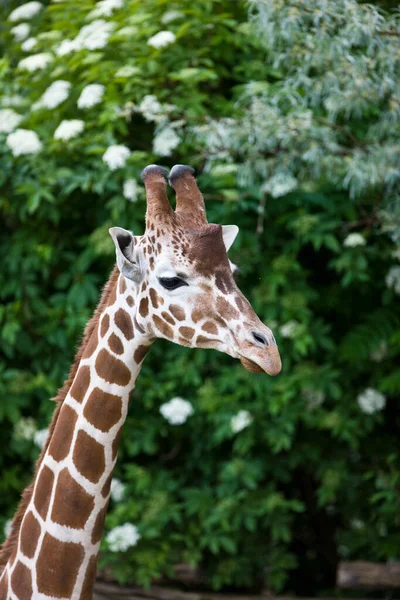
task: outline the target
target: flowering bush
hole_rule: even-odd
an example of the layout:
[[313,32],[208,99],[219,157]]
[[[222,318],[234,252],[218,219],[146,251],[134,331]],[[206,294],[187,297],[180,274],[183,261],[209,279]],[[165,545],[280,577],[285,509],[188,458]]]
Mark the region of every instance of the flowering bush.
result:
[[[64,380],[84,325],[95,306],[115,257],[107,229],[115,224],[142,233],[146,206],[139,172],[148,163],[190,163],[199,170],[210,222],[237,223],[242,230],[229,255],[239,267],[239,282],[262,319],[275,330],[283,361],[283,372],[277,379],[250,374],[231,358],[208,351],[193,350],[158,341],[144,363],[121,442],[100,562],[120,580],[146,583],[163,575],[172,575],[175,563],[200,565],[210,588],[258,588],[265,584],[308,594],[333,586],[339,558],[399,559],[399,449],[398,445],[400,252],[395,197],[398,192],[398,105],[395,36],[382,34],[398,27],[370,6],[344,0],[340,11],[333,0],[306,0],[297,11],[279,0],[253,0],[250,23],[245,2],[181,0],[174,4],[159,0],[91,0],[85,3],[35,2],[6,8],[1,32],[4,55],[0,62],[0,207],[2,226],[0,262],[0,393],[0,532],[7,524],[45,438],[53,404],[47,401]],[[319,28],[325,35],[312,33],[326,13],[333,19]]]

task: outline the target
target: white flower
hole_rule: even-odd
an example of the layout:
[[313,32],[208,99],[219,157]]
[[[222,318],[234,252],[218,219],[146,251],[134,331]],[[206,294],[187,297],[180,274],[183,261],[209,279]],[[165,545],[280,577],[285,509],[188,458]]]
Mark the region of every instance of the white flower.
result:
[[95,8],[89,13],[88,18],[95,18],[103,16],[105,17],[109,17],[112,15],[113,11],[117,9],[122,8],[124,3],[123,0],[100,0],[95,6]]
[[122,28],[117,31],[118,36],[128,37],[132,37],[138,34],[138,28],[135,26],[127,26]]
[[21,23],[11,29],[11,33],[13,34],[15,41],[19,42],[22,41],[27,38],[30,32],[30,28],[29,24],[25,23]]
[[38,69],[44,69],[53,59],[52,55],[48,53],[39,53],[27,57],[21,60],[18,64],[18,68],[26,70],[30,72],[34,72]]
[[70,120],[63,120],[56,129],[54,133],[54,139],[63,140],[68,140],[77,136],[83,131],[84,127],[84,121],[76,119]]
[[82,91],[78,99],[77,104],[80,109],[93,107],[101,102],[104,94],[105,88],[102,84],[90,84],[85,87]]
[[296,329],[299,324],[296,320],[293,320],[289,321],[280,327],[280,333],[283,337],[287,338],[291,338],[294,337]]
[[353,519],[350,524],[352,529],[359,530],[364,528],[365,527],[365,523],[362,520],[358,519]]
[[315,389],[311,387],[308,387],[303,390],[302,394],[307,403],[308,408],[311,409],[317,408],[322,405],[325,399],[325,395],[323,391],[319,389]]
[[367,243],[365,239],[361,234],[357,233],[350,233],[345,239],[343,243],[344,247],[350,247],[363,246]]
[[2,106],[7,106],[7,107],[11,106],[18,107],[23,105],[24,103],[24,99],[22,96],[18,95],[13,95],[11,96],[2,96],[0,99]]
[[42,4],[36,1],[31,1],[20,6],[13,10],[10,14],[8,18],[9,20],[15,22],[24,19],[30,19],[40,12],[43,6]]
[[24,51],[28,52],[34,48],[37,44],[37,39],[34,37],[30,37],[22,43],[21,48]]
[[7,520],[4,526],[4,533],[6,539],[10,534],[11,532],[12,521],[10,518],[9,520]]
[[237,173],[238,167],[236,164],[218,164],[220,165],[215,165],[212,170],[212,174],[216,176],[221,176],[233,174]]
[[125,492],[125,486],[119,479],[115,478],[113,478],[111,482],[111,498],[112,498],[114,502],[119,502],[123,499]]
[[129,64],[118,69],[116,73],[115,72],[115,77],[124,78],[128,78],[135,74],[136,74],[141,70],[137,67],[131,66]]
[[111,170],[115,170],[124,166],[127,160],[131,153],[127,147],[123,145],[112,145],[107,149],[102,158]]
[[381,362],[387,355],[388,349],[388,345],[386,341],[382,340],[376,349],[370,353],[370,359],[375,362]]
[[387,287],[392,288],[394,289],[395,293],[400,295],[400,266],[395,266],[391,267],[386,275],[385,280]]
[[376,390],[372,388],[368,388],[357,397],[357,401],[360,408],[365,414],[372,414],[381,410],[385,407],[386,401],[385,396]]
[[137,527],[130,523],[126,523],[120,526],[113,529],[107,534],[106,539],[109,545],[111,551],[116,552],[124,552],[129,548],[135,546],[141,537],[138,531]]
[[0,109],[0,133],[9,133],[15,129],[21,121],[23,117],[17,113],[12,109],[7,109]]
[[44,93],[39,101],[40,106],[43,106],[49,109],[53,109],[58,106],[68,98],[71,86],[70,82],[63,80],[57,80],[50,85]]
[[18,129],[7,136],[6,142],[14,156],[18,156],[26,154],[34,154],[40,152],[42,148],[42,144],[39,139],[35,131],[23,129]]
[[391,257],[400,261],[400,248],[396,248],[391,254]]
[[49,431],[48,428],[46,428],[36,432],[34,435],[34,442],[39,448],[43,448],[46,442],[48,435]]
[[186,422],[187,418],[193,414],[194,410],[191,403],[179,397],[175,397],[168,402],[161,405],[159,410],[162,415],[170,424],[175,425],[180,425]]
[[269,179],[262,187],[263,191],[269,192],[273,198],[278,198],[283,196],[289,193],[294,190],[297,186],[297,182],[296,178],[289,173],[281,173],[276,174]]
[[156,135],[153,141],[153,152],[160,156],[169,156],[173,150],[178,146],[181,140],[174,130],[170,127],[165,127],[161,132]]
[[98,19],[87,25],[83,26],[74,41],[77,49],[85,48],[91,50],[103,48],[105,47],[113,29],[114,29],[114,24],[106,21],[102,19]]
[[162,107],[155,95],[147,95],[143,97],[143,98],[138,108],[139,112],[142,114],[146,121],[156,121],[158,117],[162,111]]
[[171,22],[180,18],[184,17],[183,13],[177,10],[169,10],[162,15],[161,21],[163,24],[167,24]]
[[115,25],[102,19],[97,19],[91,23],[82,27],[77,36],[73,39],[67,39],[62,41],[56,49],[56,54],[59,56],[63,56],[72,52],[84,49],[94,50],[104,48],[106,45]]
[[153,47],[157,49],[165,47],[176,41],[176,37],[174,33],[170,31],[160,31],[149,39],[147,43],[148,45]]
[[139,190],[139,186],[137,180],[132,178],[125,181],[123,185],[123,193],[124,197],[133,202],[135,202],[137,199],[138,194]]
[[233,433],[237,433],[241,431],[247,427],[253,422],[253,418],[250,413],[246,410],[240,410],[237,414],[231,418],[231,426]]
[[21,417],[19,421],[15,424],[14,429],[14,438],[17,440],[32,440],[37,430],[36,421],[31,417],[26,417],[28,418]]
[[59,56],[63,56],[68,54],[73,51],[75,51],[79,49],[78,44],[74,38],[74,40],[66,39],[64,39],[56,49],[55,51],[58,57]]

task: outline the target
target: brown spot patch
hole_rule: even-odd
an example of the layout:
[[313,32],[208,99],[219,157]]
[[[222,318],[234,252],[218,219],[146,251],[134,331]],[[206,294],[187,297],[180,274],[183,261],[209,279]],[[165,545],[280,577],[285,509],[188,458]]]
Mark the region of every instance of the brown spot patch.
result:
[[53,522],[76,529],[83,529],[94,507],[94,501],[92,496],[88,494],[82,486],[73,479],[65,467],[60,473],[58,478],[51,518]]
[[235,297],[235,301],[240,311],[245,311],[245,310],[248,306],[247,300],[246,300],[239,295],[236,295]]
[[128,296],[126,299],[127,304],[131,307],[135,306],[134,305],[134,300],[132,296]]
[[172,338],[174,334],[172,328],[164,321],[159,317],[156,315],[154,315],[153,320],[157,328],[164,336],[168,338]]
[[34,504],[36,509],[42,518],[46,519],[47,514],[49,506],[51,492],[53,487],[54,479],[54,475],[50,468],[45,465],[42,469],[37,483],[36,488],[34,499]]
[[134,321],[135,327],[139,332],[143,334],[144,332],[145,334],[145,330],[143,328],[138,322],[136,318],[137,317],[134,317]]
[[203,312],[198,309],[194,309],[192,312],[191,317],[194,323],[196,323],[202,319],[205,315],[204,316]]
[[161,314],[161,315],[164,319],[165,320],[172,325],[175,325],[175,321],[168,312],[164,311]]
[[81,474],[93,483],[97,483],[104,472],[105,464],[104,447],[84,431],[80,430],[77,437],[73,454],[73,461],[76,467]]
[[112,477],[113,479],[113,473],[111,473],[106,480],[101,491],[102,496],[105,498],[107,497],[110,492]]
[[[18,561],[15,567],[11,576],[11,583],[12,589],[15,595],[21,600],[31,600],[33,591],[32,588],[32,579],[30,570],[25,566],[22,562]],[[7,595],[3,597],[6,599]]]
[[119,290],[120,294],[123,294],[126,290],[127,289],[125,277],[121,275],[120,278],[119,286]]
[[108,502],[99,512],[96,518],[94,526],[92,532],[92,544],[97,544],[101,539],[104,527],[104,524],[108,506]]
[[37,583],[39,593],[61,598],[71,598],[80,567],[84,558],[84,550],[81,544],[70,542],[61,542],[46,532],[37,561]]
[[170,304],[169,309],[172,314],[177,320],[181,321],[185,320],[185,311],[180,306],[176,305],[171,305]]
[[112,333],[108,340],[108,343],[109,347],[114,353],[118,354],[122,354],[124,351],[124,347],[122,342],[118,336],[113,333]]
[[154,258],[152,255],[149,259],[149,261],[150,269],[153,270],[154,268]]
[[4,572],[2,576],[1,578],[0,576],[0,598],[3,600],[7,600],[8,598],[8,594],[7,596],[8,590],[8,577],[7,572]]
[[203,330],[211,334],[217,335],[218,331],[218,329],[214,323],[210,321],[208,321],[202,325],[202,330]]
[[139,305],[139,312],[142,317],[146,317],[148,315],[149,309],[148,311],[149,306],[149,302],[147,296],[146,298],[142,298]]
[[121,308],[115,313],[114,319],[116,326],[120,329],[127,340],[131,340],[134,336],[134,332],[133,327],[132,320],[128,312]]
[[179,344],[185,346],[190,347],[191,345],[189,341],[181,337],[179,337],[178,340]]
[[98,342],[97,327],[96,327],[93,332],[89,339],[89,340],[83,354],[82,358],[87,358],[91,356],[96,349],[98,345]]
[[211,348],[215,347],[218,343],[218,340],[213,340],[201,335],[199,335],[196,340],[196,344],[198,345],[202,345],[206,347]]
[[197,271],[207,278],[215,272],[216,266],[229,272],[230,268],[224,243],[222,233],[222,226],[214,224],[208,224],[192,236],[189,254],[189,258],[195,262]]
[[138,364],[143,360],[147,353],[149,349],[149,346],[140,345],[135,351],[134,355],[134,359],[137,364]]
[[216,285],[220,291],[224,294],[228,294],[228,293],[232,292],[235,286],[233,278],[231,272],[227,272],[224,268],[224,270],[220,270],[216,271],[215,276],[215,281]]
[[98,355],[95,364],[98,375],[106,381],[110,383],[114,383],[125,387],[129,382],[131,378],[131,373],[124,363],[120,360],[114,357],[106,350],[102,349]]
[[[108,306],[112,306],[116,302],[117,294],[117,283],[118,279],[116,279],[111,290],[111,291],[108,302]],[[118,269],[116,272],[118,273]]]
[[89,561],[85,576],[84,582],[79,600],[92,600],[93,596],[93,587],[95,582],[97,569],[97,556],[92,556]]
[[157,293],[152,287],[149,291],[151,302],[154,308],[158,308],[159,302],[159,298]]
[[90,366],[81,366],[79,369],[73,384],[70,391],[71,396],[78,402],[82,402],[90,383]]
[[188,338],[186,339],[191,339],[195,333],[195,330],[192,328],[183,326],[179,328],[179,331],[183,337]]
[[25,556],[29,558],[33,558],[36,550],[39,537],[41,532],[41,528],[39,523],[30,510],[24,517],[21,529],[20,542],[20,547],[22,552]]
[[217,302],[217,310],[220,314],[225,320],[236,319],[240,318],[240,314],[224,297],[218,297]]
[[120,440],[122,433],[122,426],[119,431],[117,433],[112,443],[112,458],[114,461],[117,456],[119,447],[119,445]]
[[109,328],[110,319],[108,314],[106,312],[102,318],[101,322],[100,331],[100,336],[103,337],[107,332]]
[[109,431],[120,419],[122,415],[122,402],[119,396],[107,393],[96,387],[91,393],[85,405],[83,413],[87,420],[96,428],[103,432]]
[[77,414],[69,405],[64,404],[61,409],[49,447],[49,454],[57,461],[63,460],[68,454],[70,450],[73,434],[77,419]]

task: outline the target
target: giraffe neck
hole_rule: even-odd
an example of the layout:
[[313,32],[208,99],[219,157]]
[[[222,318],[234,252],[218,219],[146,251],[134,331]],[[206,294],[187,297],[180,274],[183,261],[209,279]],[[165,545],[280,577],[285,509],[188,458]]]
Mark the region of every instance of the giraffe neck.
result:
[[130,315],[135,301],[134,294],[126,289],[125,280],[120,276],[110,302],[102,313],[83,353],[76,375],[63,403],[49,444],[38,469],[31,499],[24,514],[17,543],[0,580],[0,598],[2,600],[1,588],[7,586],[8,590],[4,598],[31,599],[62,598],[73,600],[91,600],[97,565],[97,559],[110,493],[111,480],[117,457],[119,437],[127,414],[129,398],[150,343]]

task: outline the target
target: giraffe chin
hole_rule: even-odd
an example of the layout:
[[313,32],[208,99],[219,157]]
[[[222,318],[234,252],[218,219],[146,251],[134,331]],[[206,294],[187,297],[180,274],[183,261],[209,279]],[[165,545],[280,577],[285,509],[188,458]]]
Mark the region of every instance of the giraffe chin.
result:
[[279,354],[275,345],[275,350],[272,354],[272,356],[268,356],[267,360],[260,361],[263,366],[261,366],[257,363],[243,356],[240,356],[240,361],[247,371],[254,373],[260,373],[264,372],[271,376],[275,376],[279,374],[281,370],[282,366]]
[[264,372],[264,369],[263,369],[258,365],[254,362],[249,359],[244,357],[240,357],[240,361],[247,371],[254,373],[259,373]]

